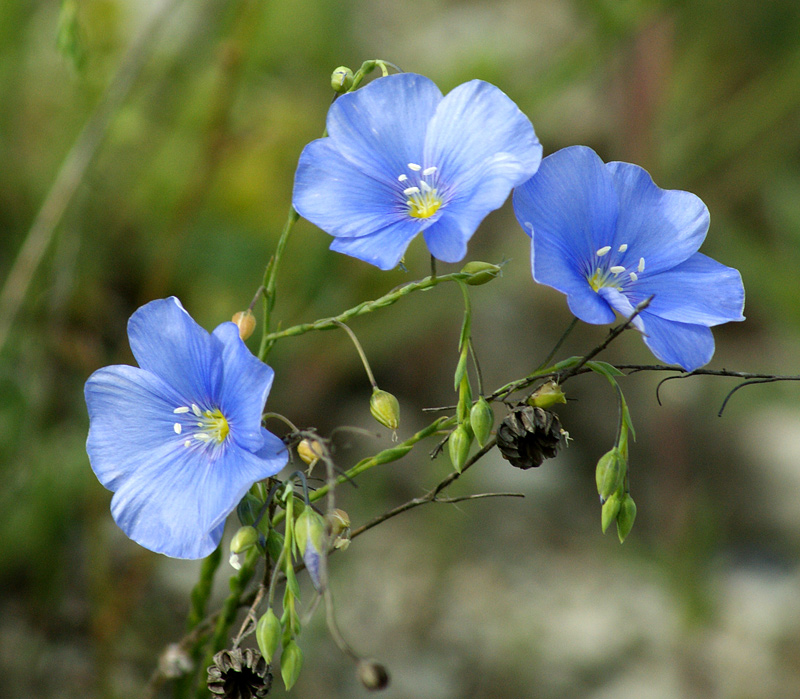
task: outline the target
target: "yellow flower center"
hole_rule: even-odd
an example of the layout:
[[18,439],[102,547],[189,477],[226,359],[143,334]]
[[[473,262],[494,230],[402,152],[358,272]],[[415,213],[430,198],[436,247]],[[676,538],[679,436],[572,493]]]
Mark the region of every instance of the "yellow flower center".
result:
[[197,442],[219,444],[225,441],[230,431],[229,423],[219,408],[201,410],[197,404],[193,403],[189,406],[183,406],[176,408],[173,412],[177,415],[185,416],[185,419],[173,424],[174,432],[178,435],[183,435],[185,439],[184,446],[188,447]]
[[414,163],[408,163],[407,165],[412,174],[411,178],[405,173],[400,175],[397,179],[404,187],[402,193],[405,198],[408,215],[414,218],[423,219],[429,218],[435,214],[441,206],[443,202],[435,187],[437,167],[433,166],[423,169],[421,165]]

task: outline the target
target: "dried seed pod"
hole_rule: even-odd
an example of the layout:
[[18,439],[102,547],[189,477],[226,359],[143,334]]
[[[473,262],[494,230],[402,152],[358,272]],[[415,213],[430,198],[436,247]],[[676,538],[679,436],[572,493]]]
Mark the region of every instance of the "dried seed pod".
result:
[[257,649],[237,649],[219,651],[213,658],[213,663],[208,669],[208,688],[212,695],[222,697],[226,699],[259,699],[268,695],[272,682],[272,676],[267,663]]
[[522,404],[513,409],[497,428],[497,445],[502,454],[513,466],[523,469],[540,466],[545,458],[551,458],[555,456],[562,442],[563,434],[558,417],[553,413],[544,409]]

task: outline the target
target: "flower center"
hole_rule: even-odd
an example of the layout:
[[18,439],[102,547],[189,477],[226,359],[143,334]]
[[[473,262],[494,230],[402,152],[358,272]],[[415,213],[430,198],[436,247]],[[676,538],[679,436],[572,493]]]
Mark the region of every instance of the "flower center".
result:
[[596,292],[605,287],[614,288],[621,292],[632,283],[638,281],[639,275],[643,273],[645,268],[645,258],[640,257],[635,269],[630,269],[622,264],[610,264],[614,261],[623,262],[621,258],[628,249],[628,244],[623,244],[618,247],[617,251],[610,256],[607,255],[612,251],[611,246],[604,246],[597,250],[591,273],[586,277],[592,289]]
[[408,163],[408,168],[412,173],[411,177],[404,173],[398,176],[398,181],[405,187],[402,192],[404,197],[408,215],[415,218],[422,219],[429,218],[434,215],[443,203],[436,187],[436,180],[437,166],[432,166],[424,169],[417,163]]
[[177,415],[185,415],[187,419],[173,423],[173,431],[179,435],[187,435],[183,446],[190,447],[194,443],[210,443],[214,445],[218,445],[225,441],[230,431],[229,423],[219,408],[202,410],[197,404],[192,402],[191,406],[183,406],[176,408],[173,412]]

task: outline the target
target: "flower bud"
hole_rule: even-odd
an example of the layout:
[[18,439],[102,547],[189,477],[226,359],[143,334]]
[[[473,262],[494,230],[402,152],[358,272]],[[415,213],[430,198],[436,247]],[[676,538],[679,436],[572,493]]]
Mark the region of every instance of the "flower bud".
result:
[[602,456],[599,460],[596,469],[596,485],[602,502],[605,502],[612,494],[618,490],[622,482],[624,476],[622,459],[617,448],[614,447]]
[[617,530],[620,543],[623,543],[632,529],[636,517],[637,509],[635,503],[629,494],[626,494],[621,504],[617,519]]
[[385,689],[389,683],[389,676],[385,667],[376,661],[372,660],[362,660],[358,661],[357,672],[358,678],[364,687],[372,691]]
[[251,549],[258,542],[258,532],[253,526],[244,526],[239,529],[231,540],[230,549],[230,557],[229,562],[232,567],[237,570],[241,570],[241,559],[240,555]]
[[326,521],[328,529],[328,533],[334,548],[339,549],[346,550],[349,545],[351,532],[350,525],[350,519],[348,515],[344,510],[338,509],[334,509],[326,514]]
[[299,676],[302,667],[303,659],[303,654],[299,646],[293,640],[284,646],[283,652],[281,658],[281,675],[287,692],[295,684]]
[[396,430],[399,425],[400,412],[398,399],[389,392],[375,388],[370,399],[370,411],[372,415],[379,423],[392,430]]
[[492,408],[482,395],[472,407],[470,414],[470,425],[480,447],[484,447],[490,436],[494,421],[494,414]]
[[302,512],[297,518],[294,528],[296,542],[301,553],[307,570],[316,589],[320,590],[324,585],[324,565],[323,556],[326,555],[325,522],[322,516],[315,511],[309,505]]
[[243,312],[238,312],[232,317],[232,321],[238,326],[240,336],[243,341],[248,339],[254,331],[256,326],[256,318],[249,309]]
[[302,461],[306,463],[310,467],[309,470],[314,466],[323,454],[323,445],[317,440],[303,439],[297,447],[297,452]]
[[558,384],[554,380],[550,380],[538,388],[534,392],[528,399],[528,404],[532,406],[547,409],[558,403],[566,403],[565,395]]
[[602,532],[605,533],[610,524],[615,521],[620,510],[621,503],[617,493],[613,493],[602,505],[601,516],[601,524]]
[[450,460],[457,472],[461,473],[463,467],[467,460],[469,454],[471,437],[464,424],[459,424],[451,433],[448,440],[448,444]]
[[461,273],[473,275],[469,278],[463,281],[469,285],[481,285],[490,281],[499,275],[502,271],[500,266],[485,262],[479,261],[470,261],[460,271]]
[[340,66],[334,70],[331,76],[331,86],[335,93],[343,93],[349,90],[353,84],[354,75],[352,70],[345,66]]
[[265,614],[260,618],[257,624],[255,633],[257,642],[262,655],[268,664],[271,664],[272,659],[280,641],[282,631],[280,622],[270,607]]

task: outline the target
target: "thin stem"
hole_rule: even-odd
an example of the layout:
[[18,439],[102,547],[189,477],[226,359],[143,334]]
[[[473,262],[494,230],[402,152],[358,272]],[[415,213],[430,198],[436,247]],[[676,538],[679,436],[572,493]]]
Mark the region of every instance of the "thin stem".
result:
[[576,326],[579,318],[575,317],[556,343],[548,355],[539,366],[538,369],[541,369],[545,367],[550,363],[557,352]]
[[359,355],[370,382],[374,390],[378,390],[377,384],[365,353],[361,345],[353,331],[343,322],[336,321],[336,325],[337,325],[346,331],[354,345]]

